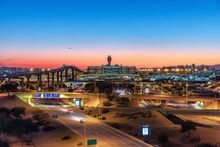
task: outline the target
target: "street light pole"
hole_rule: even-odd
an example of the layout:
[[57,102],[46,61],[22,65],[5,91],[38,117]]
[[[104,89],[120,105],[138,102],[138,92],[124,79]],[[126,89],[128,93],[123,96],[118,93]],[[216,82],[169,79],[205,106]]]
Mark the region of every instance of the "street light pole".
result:
[[100,101],[99,96],[99,92],[97,87],[97,83],[95,81],[95,90],[96,96],[98,103],[98,116],[102,115],[101,114]]
[[[84,147],[86,147],[87,142],[86,133],[86,115],[85,117],[86,114],[85,115],[84,113],[84,126],[83,124],[84,128]],[[85,110],[85,109],[84,107],[84,112],[86,113]]]
[[100,116],[101,115],[101,111],[100,102],[98,91],[97,93],[97,97],[98,103],[98,115]]
[[186,103],[185,101],[186,105],[186,108],[188,108],[188,83],[186,83],[186,88],[185,86],[186,90],[186,96],[185,94],[186,98],[185,96],[186,100],[185,98]]
[[[83,106],[84,116],[84,121],[83,119],[84,125],[83,124],[84,133],[84,147],[86,147],[87,140],[86,135],[86,110],[84,106]],[[85,99],[83,99],[83,105],[85,104]]]

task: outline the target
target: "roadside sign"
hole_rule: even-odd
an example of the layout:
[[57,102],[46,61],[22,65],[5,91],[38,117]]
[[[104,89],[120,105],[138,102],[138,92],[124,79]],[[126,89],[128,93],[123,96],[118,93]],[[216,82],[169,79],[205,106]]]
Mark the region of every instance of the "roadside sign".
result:
[[87,145],[96,145],[97,144],[97,140],[95,139],[90,139],[88,140],[87,141]]
[[149,128],[147,127],[143,127],[142,130],[142,134],[143,136],[148,135],[149,135]]
[[141,136],[150,136],[151,134],[151,129],[150,125],[142,125],[140,128],[140,132]]

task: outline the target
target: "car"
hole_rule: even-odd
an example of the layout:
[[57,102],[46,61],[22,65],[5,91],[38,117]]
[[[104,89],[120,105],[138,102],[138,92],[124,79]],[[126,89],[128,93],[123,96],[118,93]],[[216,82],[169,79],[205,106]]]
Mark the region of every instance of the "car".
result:
[[71,110],[67,110],[67,113],[70,113],[74,111],[70,109]]
[[53,113],[52,118],[58,118],[58,117],[55,113],[54,115]]
[[85,121],[86,120],[82,119],[81,118],[80,123],[85,123]]

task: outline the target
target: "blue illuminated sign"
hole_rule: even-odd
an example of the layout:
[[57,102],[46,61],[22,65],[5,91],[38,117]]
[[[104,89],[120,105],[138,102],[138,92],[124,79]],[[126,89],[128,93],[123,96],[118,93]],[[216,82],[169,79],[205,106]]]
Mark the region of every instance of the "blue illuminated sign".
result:
[[35,98],[60,98],[60,94],[50,93],[46,93],[40,94],[42,93],[37,93],[36,95],[35,93]]
[[41,98],[41,93],[36,93],[35,96],[35,98]]

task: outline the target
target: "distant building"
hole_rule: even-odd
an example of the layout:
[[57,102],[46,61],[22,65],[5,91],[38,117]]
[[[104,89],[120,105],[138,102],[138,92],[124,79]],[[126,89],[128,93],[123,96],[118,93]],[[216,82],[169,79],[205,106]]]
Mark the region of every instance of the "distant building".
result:
[[220,70],[216,70],[215,73],[215,79],[218,81],[220,81]]
[[90,74],[135,74],[137,70],[135,66],[128,66],[116,65],[118,64],[114,65],[111,65],[111,60],[112,60],[111,56],[108,56],[107,59],[108,64],[107,65],[97,66],[88,66],[87,73]]
[[195,70],[196,68],[195,64],[192,64],[192,70]]

